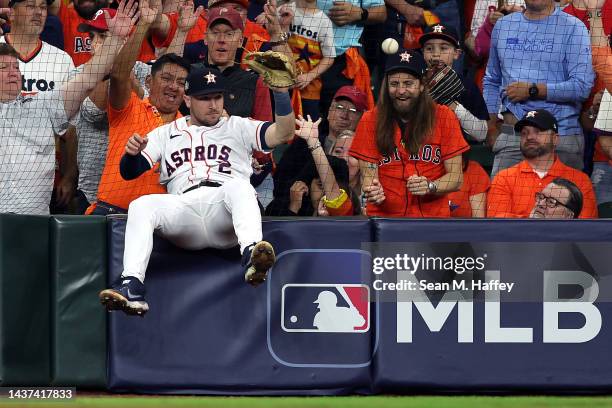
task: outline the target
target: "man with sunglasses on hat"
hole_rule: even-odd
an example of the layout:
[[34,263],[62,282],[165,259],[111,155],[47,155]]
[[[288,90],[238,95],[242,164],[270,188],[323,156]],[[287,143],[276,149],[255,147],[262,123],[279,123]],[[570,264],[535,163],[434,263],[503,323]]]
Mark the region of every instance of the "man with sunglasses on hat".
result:
[[487,217],[516,218],[528,218],[536,204],[536,193],[543,191],[548,184],[559,177],[567,179],[577,185],[584,198],[584,206],[578,218],[597,218],[596,200],[591,182],[586,174],[562,163],[554,151],[559,141],[557,120],[551,113],[545,110],[528,111],[523,118],[515,124],[514,130],[520,137],[520,147],[524,160],[517,165],[501,171],[494,178],[488,197]]

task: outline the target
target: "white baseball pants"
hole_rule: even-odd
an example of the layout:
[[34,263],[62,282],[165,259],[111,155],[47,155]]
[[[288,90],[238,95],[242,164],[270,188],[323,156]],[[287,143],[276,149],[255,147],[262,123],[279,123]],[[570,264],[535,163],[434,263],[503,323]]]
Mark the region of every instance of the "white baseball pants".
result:
[[261,217],[255,190],[248,181],[241,179],[233,179],[218,187],[200,187],[181,195],[169,194],[155,194],[143,196],[133,201],[129,207],[125,236],[124,265],[122,276],[135,276],[143,282],[153,245],[153,233],[155,232],[179,247],[191,250],[210,248],[225,249],[240,244],[241,254],[247,246],[262,240]]

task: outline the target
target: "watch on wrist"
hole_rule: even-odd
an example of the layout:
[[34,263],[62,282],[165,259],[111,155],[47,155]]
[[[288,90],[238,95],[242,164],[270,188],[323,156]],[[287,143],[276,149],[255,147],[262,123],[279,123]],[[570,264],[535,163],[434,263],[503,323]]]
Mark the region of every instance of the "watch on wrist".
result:
[[309,151],[313,152],[315,150],[323,146],[321,145],[320,141],[317,141],[314,145],[310,147],[310,146],[308,147]]
[[285,32],[281,32],[279,35],[279,39],[275,41],[270,41],[268,44],[272,47],[277,46],[282,44],[287,43],[289,37],[289,33]]
[[536,83],[532,83],[529,88],[529,97],[530,99],[534,99],[538,97],[539,91],[537,86]]
[[369,16],[369,11],[365,8],[362,7],[361,10],[361,16],[359,22],[363,22],[362,23],[366,22]]
[[429,194],[433,194],[437,192],[437,186],[434,181],[429,180],[427,185],[427,189]]

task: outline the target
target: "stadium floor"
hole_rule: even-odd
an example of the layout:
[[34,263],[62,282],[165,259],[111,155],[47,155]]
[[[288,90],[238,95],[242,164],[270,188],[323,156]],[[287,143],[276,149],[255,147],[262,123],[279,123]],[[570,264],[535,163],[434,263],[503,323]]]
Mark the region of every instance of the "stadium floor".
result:
[[260,408],[339,408],[343,407],[372,408],[406,408],[419,407],[434,408],[443,407],[462,408],[466,407],[473,408],[485,407],[489,408],[522,407],[547,408],[576,407],[612,407],[612,397],[605,396],[591,397],[505,396],[500,397],[480,396],[404,396],[332,397],[224,397],[156,396],[118,396],[96,396],[78,397],[71,401],[29,401],[31,402],[0,400],[0,406],[65,407],[73,408],[83,407],[194,407],[245,408],[249,407]]

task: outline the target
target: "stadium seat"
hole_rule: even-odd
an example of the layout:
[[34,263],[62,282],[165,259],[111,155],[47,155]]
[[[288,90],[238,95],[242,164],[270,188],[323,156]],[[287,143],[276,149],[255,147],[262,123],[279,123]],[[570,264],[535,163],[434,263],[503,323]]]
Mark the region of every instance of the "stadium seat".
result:
[[612,202],[606,202],[598,205],[598,208],[599,218],[612,218]]

